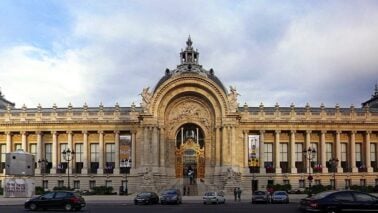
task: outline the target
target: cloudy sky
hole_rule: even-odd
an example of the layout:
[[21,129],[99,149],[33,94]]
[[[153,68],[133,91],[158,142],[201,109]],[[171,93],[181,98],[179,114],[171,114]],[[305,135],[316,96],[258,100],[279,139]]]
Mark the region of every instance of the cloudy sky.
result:
[[307,102],[317,107],[322,103],[327,107],[334,107],[338,102],[342,107],[357,106],[369,99],[378,80],[378,1],[238,1],[234,0],[224,1],[191,1],[163,0],[83,1],[1,0],[0,5],[0,88],[6,99],[16,103],[16,107],[36,107],[39,103],[44,107],[50,107],[55,103],[60,107],[66,107],[71,102],[74,107],[81,107],[85,102],[90,106],[98,106],[101,102],[106,106],[114,106],[117,101],[122,106],[130,106],[134,101],[138,106],[141,101],[139,94],[145,86],[154,87],[166,68],[174,69],[179,63],[179,53],[190,33],[195,48],[200,51],[200,63],[207,69],[213,68],[226,87],[235,86],[240,94],[239,101],[241,105],[257,106],[262,102],[266,106],[273,106],[277,102],[282,106],[288,106],[292,103],[299,107],[304,106]]

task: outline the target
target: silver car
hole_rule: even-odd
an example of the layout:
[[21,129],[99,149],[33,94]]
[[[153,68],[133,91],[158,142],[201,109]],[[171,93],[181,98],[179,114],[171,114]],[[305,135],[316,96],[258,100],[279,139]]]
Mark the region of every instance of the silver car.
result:
[[271,198],[270,197],[270,193],[266,191],[255,191],[254,193],[253,191],[252,198],[252,203],[266,203],[266,204],[270,203]]
[[223,193],[221,192],[206,192],[203,197],[203,203],[206,204],[210,203],[211,204],[220,204],[220,203],[224,204],[226,201],[226,200]]

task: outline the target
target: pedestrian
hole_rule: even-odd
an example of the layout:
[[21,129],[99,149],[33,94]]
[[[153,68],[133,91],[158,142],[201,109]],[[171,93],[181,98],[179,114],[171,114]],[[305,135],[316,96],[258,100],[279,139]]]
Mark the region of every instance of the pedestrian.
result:
[[186,186],[184,186],[183,189],[183,194],[185,197],[186,193]]
[[241,191],[240,187],[238,187],[237,192],[237,194],[239,202],[241,201],[241,197],[242,189]]
[[191,195],[190,194],[190,187],[188,185],[187,190],[187,196]]
[[238,188],[234,187],[234,192],[233,190],[234,194],[234,201],[238,200],[237,199],[237,189]]

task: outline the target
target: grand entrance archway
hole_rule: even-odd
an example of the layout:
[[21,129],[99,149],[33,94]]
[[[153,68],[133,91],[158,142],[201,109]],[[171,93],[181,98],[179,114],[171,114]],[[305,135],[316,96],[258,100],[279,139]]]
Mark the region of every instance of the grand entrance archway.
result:
[[175,151],[176,162],[175,169],[177,178],[188,177],[192,174],[193,178],[204,178],[205,172],[205,156],[203,132],[201,128],[194,124],[186,124],[181,127],[177,132],[176,141],[176,153]]

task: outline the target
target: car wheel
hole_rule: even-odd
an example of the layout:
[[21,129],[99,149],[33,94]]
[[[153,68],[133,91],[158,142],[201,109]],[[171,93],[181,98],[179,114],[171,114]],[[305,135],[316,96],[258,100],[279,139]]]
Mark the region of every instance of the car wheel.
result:
[[75,211],[80,211],[81,209],[81,207],[77,207],[76,209],[75,207]]
[[328,208],[326,211],[326,213],[337,213],[338,211],[337,210],[332,208]]
[[65,204],[64,209],[67,211],[71,211],[72,209],[72,205],[70,203],[66,203],[68,204]]
[[31,203],[29,207],[30,210],[33,211],[37,210],[37,205],[35,203]]

